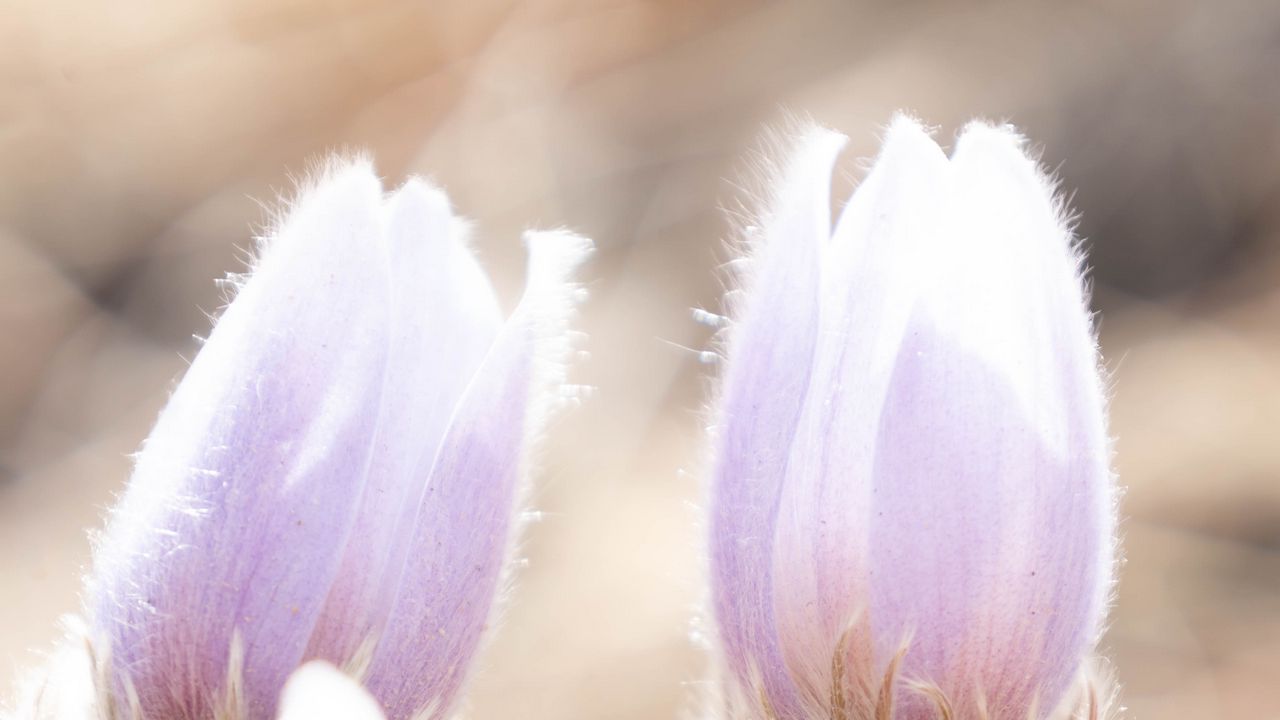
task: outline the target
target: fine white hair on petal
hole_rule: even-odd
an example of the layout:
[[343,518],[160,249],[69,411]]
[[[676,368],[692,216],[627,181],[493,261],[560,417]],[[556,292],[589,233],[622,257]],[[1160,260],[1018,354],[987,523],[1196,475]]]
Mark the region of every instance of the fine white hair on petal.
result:
[[527,442],[535,446],[549,419],[561,404],[556,400],[568,377],[569,362],[576,343],[581,343],[585,335],[570,331],[571,322],[585,296],[583,287],[572,280],[579,267],[593,252],[593,243],[588,239],[566,230],[526,231],[523,240],[529,256],[526,288],[522,304],[529,303],[536,339],[534,348],[535,370],[533,381],[535,388],[540,388],[531,399],[530,412],[526,424]]
[[284,229],[295,222],[298,215],[313,211],[318,197],[327,196],[332,198],[331,189],[336,186],[350,188],[362,186],[361,195],[374,191],[380,192],[380,182],[371,156],[365,153],[326,155],[310,163],[306,172],[300,175],[290,175],[294,187],[290,193],[278,192],[272,202],[258,201],[266,217],[265,225],[255,231],[251,248],[241,248],[241,257],[247,269],[242,272],[231,272],[219,284],[228,291],[223,301],[228,304],[234,300],[236,294],[258,269],[264,259],[278,243]]
[[[740,303],[750,301],[760,273],[767,272],[770,261],[779,259],[779,255],[793,252],[803,256],[809,251],[794,234],[786,232],[787,226],[802,217],[815,223],[814,236],[820,250],[831,235],[831,176],[835,161],[847,142],[846,136],[808,121],[792,118],[780,128],[767,129],[744,174],[751,181],[739,189],[745,198],[727,212],[733,224],[732,231],[725,241],[727,259],[719,266],[723,287],[721,328],[727,331],[748,312]],[[725,332],[719,342],[727,343],[732,332]]]
[[278,720],[384,720],[383,714],[375,699],[353,679],[326,662],[313,660],[303,665],[291,675],[282,692]]
[[532,333],[531,342],[532,363],[523,431],[523,449],[513,503],[514,521],[506,540],[505,558],[486,625],[491,628],[500,623],[517,570],[525,565],[516,558],[526,529],[540,514],[525,511],[530,502],[530,481],[540,464],[546,430],[562,410],[591,398],[593,386],[569,385],[568,380],[576,349],[586,343],[587,333],[571,329],[579,307],[586,300],[586,289],[576,277],[582,265],[589,260],[595,249],[592,240],[564,229],[541,231],[531,230],[524,232],[523,241],[528,256],[525,287],[519,307],[508,322],[527,322]]
[[499,624],[520,563],[512,560],[519,552],[525,529],[537,514],[523,511],[530,505],[530,481],[540,464],[547,429],[563,409],[590,399],[594,387],[567,384],[576,349],[586,344],[586,332],[571,330],[579,308],[586,298],[586,289],[576,276],[582,266],[595,251],[593,240],[564,229],[542,231],[530,230],[524,233],[523,242],[528,256],[525,289],[517,313],[527,312],[532,333],[532,365],[528,404],[523,430],[523,451],[513,506],[516,510],[515,521],[507,538],[504,562],[487,625],[491,627]]

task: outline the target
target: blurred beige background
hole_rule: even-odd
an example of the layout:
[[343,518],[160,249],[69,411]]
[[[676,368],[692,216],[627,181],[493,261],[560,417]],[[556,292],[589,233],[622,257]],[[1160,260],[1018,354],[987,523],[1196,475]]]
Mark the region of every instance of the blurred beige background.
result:
[[893,111],[903,107],[938,125],[944,141],[972,116],[1011,120],[1026,130],[1072,194],[1091,253],[1107,363],[1114,373],[1113,422],[1124,502],[1127,559],[1108,641],[1134,718],[1280,718],[1280,106],[1280,2],[1132,0],[1112,2],[799,2],[582,0],[437,2],[101,2],[10,0],[0,21],[0,697],[56,634],[55,618],[75,608],[78,576],[88,560],[87,534],[129,474],[129,460],[220,302],[214,279],[236,269],[271,201],[314,159],[333,149],[368,147],[391,185],[413,172],[434,176],[477,224],[478,246],[508,305],[518,293],[523,261],[517,236],[524,227],[568,225],[598,240],[582,322],[593,353],[575,379],[598,387],[595,399],[557,424],[536,504],[546,514],[527,539],[528,567],[473,692],[473,717],[671,719],[687,706],[705,663],[690,638],[699,589],[697,517],[700,415],[711,370],[676,345],[702,348],[708,331],[690,320],[690,307],[719,308],[716,267],[748,156],[763,126],[802,112],[851,135],[850,179]]

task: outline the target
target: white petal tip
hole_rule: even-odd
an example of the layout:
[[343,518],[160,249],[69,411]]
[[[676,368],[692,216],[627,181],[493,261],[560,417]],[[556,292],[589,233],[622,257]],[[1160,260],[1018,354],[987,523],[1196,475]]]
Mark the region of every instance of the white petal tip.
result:
[[384,716],[375,699],[354,680],[326,662],[314,661],[306,664],[294,672],[285,686],[281,698],[279,720],[384,720]]
[[965,137],[968,142],[991,142],[1020,147],[1025,141],[1025,136],[1012,125],[1007,123],[993,123],[982,120],[973,120],[966,124],[961,134],[961,142],[966,142]]
[[[407,262],[425,249],[421,245],[431,248],[445,247],[451,241],[460,242],[461,238],[452,229],[454,218],[450,202],[445,192],[422,178],[412,177],[383,200],[382,217],[393,247],[392,256]],[[413,247],[413,250],[395,249],[396,245]],[[437,257],[430,262],[445,263],[444,259]]]
[[891,135],[898,132],[919,132],[927,135],[932,134],[921,120],[913,114],[900,110],[893,114],[887,126],[887,135]]
[[903,163],[924,162],[926,166],[937,167],[938,161],[946,161],[945,154],[933,138],[930,130],[918,120],[907,114],[899,113],[894,116],[887,127],[877,163]]
[[393,213],[407,212],[435,216],[448,216],[452,214],[452,206],[445,192],[440,188],[428,180],[418,176],[411,176],[406,182],[391,194],[386,203]]
[[796,151],[793,155],[793,163],[807,163],[832,164],[849,140],[847,136],[831,129],[815,124],[801,126],[796,136]]
[[365,214],[372,215],[378,206],[382,192],[381,182],[375,172],[371,161],[365,157],[331,156],[320,162],[299,182],[293,200],[283,203],[284,211],[276,217],[273,231],[265,238],[268,248],[275,245],[278,238],[291,233],[301,235],[303,243],[314,242],[306,236],[335,235],[335,225],[350,224],[354,216]]
[[821,125],[813,124],[802,128],[803,137],[809,138],[816,142],[820,142],[834,144],[842,146],[848,141],[848,137],[839,132]]
[[533,291],[544,289],[549,285],[559,285],[569,280],[575,271],[593,251],[594,246],[591,240],[566,230],[554,230],[550,231],[527,231],[524,235],[523,239],[529,255],[528,266],[528,285],[526,293]]
[[331,193],[353,193],[367,194],[371,192],[381,194],[382,187],[372,162],[367,156],[341,156],[335,155],[327,158],[311,173],[306,181],[302,183],[298,195],[300,205],[303,199],[318,194],[327,195]]
[[1008,170],[1023,173],[1039,174],[1035,160],[1027,155],[1026,138],[1011,125],[995,125],[980,121],[974,121],[966,125],[956,144],[952,160],[961,161],[971,158],[981,158],[984,162],[996,165]]
[[984,189],[989,194],[1026,198],[1028,202],[1012,206],[1024,209],[1035,207],[1042,216],[1049,217],[1058,229],[1050,234],[1068,239],[1065,229],[1070,226],[1064,208],[1056,197],[1057,186],[1053,178],[1042,170],[1036,157],[1028,151],[1026,138],[1011,125],[995,125],[977,121],[969,123],[957,142],[951,161],[957,170],[958,181],[969,190]]

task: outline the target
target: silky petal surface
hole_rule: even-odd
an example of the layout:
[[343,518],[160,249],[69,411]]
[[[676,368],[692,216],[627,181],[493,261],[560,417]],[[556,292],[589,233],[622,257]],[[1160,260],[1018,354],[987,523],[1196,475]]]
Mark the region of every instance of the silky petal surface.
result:
[[427,717],[442,717],[449,711],[477,650],[503,582],[518,507],[524,452],[530,433],[540,425],[548,365],[559,366],[559,354],[572,301],[571,273],[590,250],[589,241],[564,233],[537,233],[529,235],[529,281],[522,301],[503,329],[459,404],[431,468],[428,483],[417,504],[416,525],[392,611],[369,668],[367,684],[393,720],[412,718],[425,711]]
[[281,696],[279,720],[385,720],[377,703],[370,694],[355,681],[329,664],[321,661],[313,661],[305,664],[292,674],[285,686]]
[[241,661],[245,718],[272,718],[283,681],[299,663],[352,525],[377,424],[388,338],[388,260],[378,227],[379,184],[366,162],[335,169],[302,196],[265,249],[256,269],[221,317],[167,405],[139,457],[130,485],[99,541],[87,599],[95,638],[107,643],[118,688],[131,682],[148,718],[209,718],[223,698],[231,660]]
[[772,569],[774,528],[791,443],[809,382],[814,348],[819,329],[820,255],[830,236],[830,185],[834,162],[846,138],[815,127],[801,138],[790,164],[784,169],[772,207],[753,237],[752,283],[732,325],[717,425],[718,443],[710,497],[710,552],[712,602],[722,644],[731,670],[747,694],[758,700],[761,694],[780,719],[799,717],[802,701],[783,659],[774,618]]
[[[1051,189],[1021,149],[1021,139],[1007,130],[974,125],[961,139],[951,163],[943,232],[933,235],[929,267],[890,266],[884,272],[919,272],[925,278],[895,365],[876,440],[870,539],[872,601],[870,613],[881,663],[908,637],[911,642],[902,673],[907,677],[937,683],[951,698],[959,717],[976,717],[980,703],[995,717],[1024,717],[1033,706],[1052,710],[1099,632],[1110,575],[1113,526],[1103,405],[1095,350],[1070,237],[1053,203]],[[904,718],[932,717],[921,699],[903,693]]]
[[307,656],[323,658],[339,665],[359,664],[358,652],[369,649],[383,629],[413,535],[418,498],[456,404],[492,344],[502,321],[491,285],[460,236],[445,194],[415,178],[398,190],[385,205],[384,221],[393,259],[390,352],[375,448],[355,525],[341,565],[312,638]]
[[[842,213],[822,266],[820,325],[811,380],[789,459],[777,527],[775,592],[779,632],[786,640],[787,657],[794,676],[802,679],[812,705],[830,700],[832,659],[839,638],[867,611],[867,527],[870,508],[875,436],[891,370],[905,332],[918,276],[910,272],[888,273],[882,270],[893,265],[908,268],[921,261],[922,238],[933,230],[946,170],[946,157],[917,123],[904,117],[891,123],[879,158]],[[849,642],[851,682],[866,677],[866,633],[854,633]]]

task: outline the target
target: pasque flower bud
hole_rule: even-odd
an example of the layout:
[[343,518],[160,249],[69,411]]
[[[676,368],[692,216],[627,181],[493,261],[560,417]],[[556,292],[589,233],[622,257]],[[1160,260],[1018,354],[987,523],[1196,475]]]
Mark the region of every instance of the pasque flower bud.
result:
[[709,512],[712,605],[726,671],[726,715],[747,718],[1039,718],[1075,700],[1071,689],[1099,637],[1112,582],[1115,531],[1103,384],[1075,246],[1053,188],[1024,151],[1024,140],[1009,128],[970,124],[949,159],[918,123],[900,116],[892,123],[874,166],[831,228],[830,179],[844,137],[817,128],[804,133],[773,188],[772,204],[746,238],[750,253],[744,291],[732,310],[718,413]]
[[90,633],[105,687],[100,689],[119,717],[209,720],[272,719],[286,678],[307,659],[321,658],[361,678],[392,720],[427,711],[435,718],[450,709],[493,611],[514,535],[526,445],[539,426],[556,375],[573,293],[567,277],[590,248],[586,241],[563,232],[528,234],[529,282],[517,310],[503,323],[492,289],[461,236],[465,229],[440,191],[415,178],[388,197],[366,162],[336,163],[308,187],[263,242],[256,262],[171,397],[139,455],[131,482],[98,540],[86,594]]

